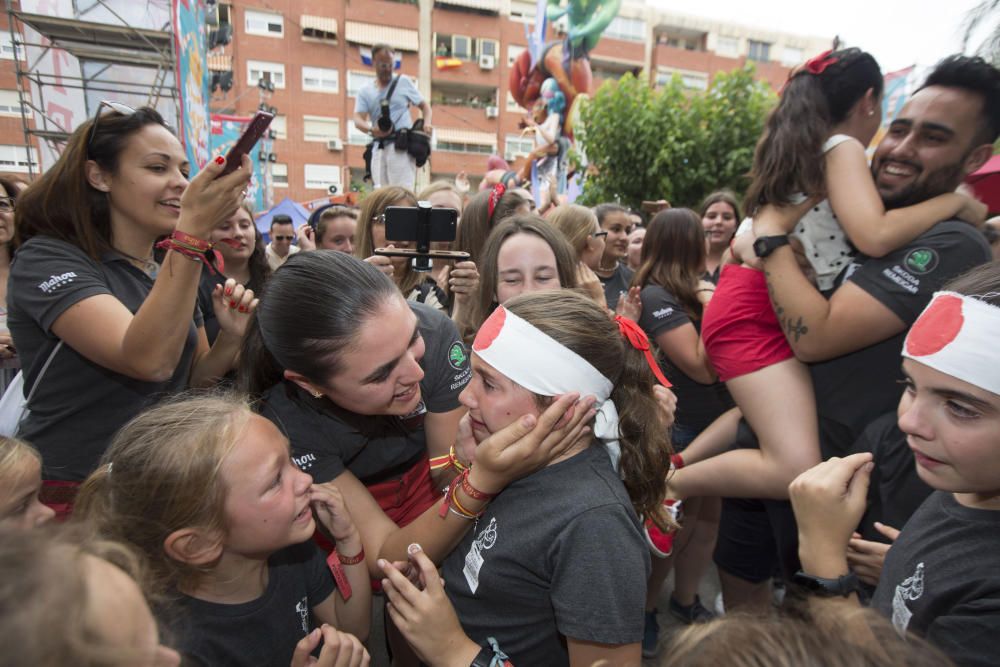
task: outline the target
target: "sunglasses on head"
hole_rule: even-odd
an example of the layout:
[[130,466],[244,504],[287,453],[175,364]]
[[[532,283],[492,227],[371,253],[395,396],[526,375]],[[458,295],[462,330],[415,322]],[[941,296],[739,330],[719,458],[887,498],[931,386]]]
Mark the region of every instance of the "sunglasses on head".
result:
[[87,152],[89,157],[89,155],[99,122],[102,115],[102,111],[104,107],[108,107],[113,111],[125,116],[129,116],[135,113],[135,109],[123,104],[111,101],[102,100],[99,105],[89,133],[87,145]]

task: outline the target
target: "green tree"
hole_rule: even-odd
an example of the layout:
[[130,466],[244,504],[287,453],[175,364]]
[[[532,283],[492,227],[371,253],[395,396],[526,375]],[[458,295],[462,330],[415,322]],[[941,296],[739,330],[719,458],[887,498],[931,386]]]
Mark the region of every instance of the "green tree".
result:
[[685,92],[678,74],[658,91],[629,74],[617,81],[604,84],[582,111],[583,130],[577,136],[594,170],[586,181],[580,202],[589,205],[613,200],[636,208],[642,200],[665,198],[676,205],[695,206],[709,193],[721,187],[727,187],[739,192],[744,191],[755,144],[762,131],[765,117],[776,99],[767,84],[754,80],[752,68],[717,74],[707,92]]

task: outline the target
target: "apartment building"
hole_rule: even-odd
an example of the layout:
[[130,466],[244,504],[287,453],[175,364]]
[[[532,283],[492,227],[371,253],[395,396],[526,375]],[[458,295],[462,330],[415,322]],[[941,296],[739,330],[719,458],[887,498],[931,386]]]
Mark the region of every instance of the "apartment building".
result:
[[[379,42],[395,47],[402,63],[399,71],[412,78],[433,107],[434,152],[421,178],[425,182],[465,171],[474,179],[484,171],[487,157],[494,153],[513,159],[531,150],[531,138],[522,136],[519,124],[526,111],[517,106],[507,89],[511,63],[527,46],[526,34],[535,22],[536,3],[513,0],[235,0],[209,5],[213,33],[232,39],[212,49],[208,62],[217,85],[210,104],[213,112],[250,116],[259,107],[275,109],[274,137],[269,156],[275,202],[287,197],[303,202],[328,195],[332,187],[342,192],[361,178],[366,137],[355,129],[352,120],[357,91],[373,80],[372,68],[363,62],[364,51]],[[595,86],[629,72],[643,73],[659,85],[676,72],[691,90],[706,89],[714,75],[755,61],[758,76],[778,88],[792,66],[827,48],[832,40],[756,29],[734,24],[663,12],[627,1],[590,56]],[[12,71],[4,58],[14,58],[7,29],[0,29],[0,171],[27,171],[27,164],[11,164],[17,146],[24,147]],[[557,22],[549,27],[548,40],[558,40],[565,24]]]

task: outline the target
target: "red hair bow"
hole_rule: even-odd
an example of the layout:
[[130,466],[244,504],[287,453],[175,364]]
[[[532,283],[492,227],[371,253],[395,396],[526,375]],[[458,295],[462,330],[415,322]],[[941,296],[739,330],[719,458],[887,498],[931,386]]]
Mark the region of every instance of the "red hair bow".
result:
[[666,378],[652,354],[648,338],[645,332],[633,321],[620,315],[615,317],[620,333],[633,348],[643,352],[650,368],[660,383],[665,387],[671,387],[672,385]]
[[493,188],[490,194],[488,204],[488,217],[490,222],[492,222],[494,210],[500,199],[506,191],[506,188],[503,183],[497,183]]
[[779,96],[783,94],[789,82],[793,78],[802,73],[807,72],[813,75],[820,75],[831,65],[839,61],[839,59],[831,56],[833,50],[828,50],[815,56],[801,65],[791,70],[786,81],[779,91]]
[[807,61],[803,66],[805,70],[814,75],[820,75],[831,65],[839,61],[837,57],[831,57],[832,50],[828,50]]

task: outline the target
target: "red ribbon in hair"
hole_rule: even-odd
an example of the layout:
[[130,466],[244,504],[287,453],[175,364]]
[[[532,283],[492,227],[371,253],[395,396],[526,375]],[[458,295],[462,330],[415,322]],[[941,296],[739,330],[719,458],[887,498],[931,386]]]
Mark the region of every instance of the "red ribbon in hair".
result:
[[828,50],[807,61],[803,66],[805,70],[814,75],[820,75],[831,65],[838,62],[838,58],[831,56],[833,50]]
[[662,386],[670,388],[672,385],[662,372],[652,353],[648,338],[645,332],[633,321],[619,315],[614,318],[617,325],[622,336],[636,349],[643,352],[650,368]]
[[490,194],[488,204],[488,217],[490,222],[492,222],[494,210],[500,199],[506,191],[506,187],[501,183],[497,183],[493,188]]
[[820,75],[831,65],[839,61],[839,59],[831,56],[833,50],[828,50],[815,56],[789,72],[788,78],[779,92],[779,95],[783,94],[785,88],[790,80],[803,72],[807,72],[813,75]]

